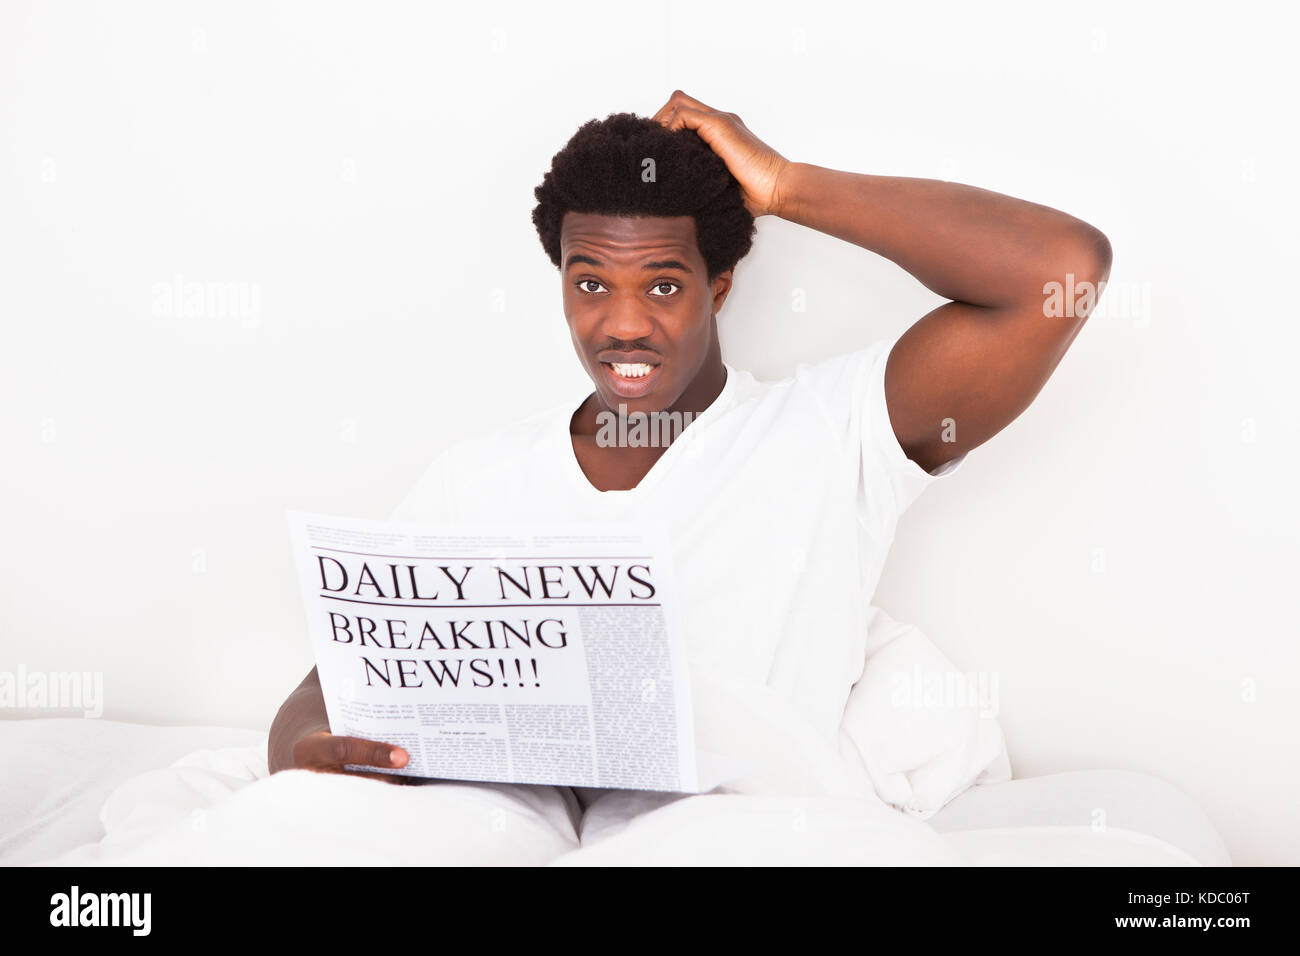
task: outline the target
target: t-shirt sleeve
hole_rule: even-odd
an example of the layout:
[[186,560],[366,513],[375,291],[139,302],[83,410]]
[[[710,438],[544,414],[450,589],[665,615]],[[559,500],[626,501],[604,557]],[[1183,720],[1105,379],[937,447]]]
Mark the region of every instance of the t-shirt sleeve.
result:
[[800,365],[794,377],[814,393],[834,430],[841,435],[859,469],[858,492],[859,518],[870,528],[890,528],[926,488],[943,477],[955,473],[965,461],[965,453],[929,472],[908,457],[897,440],[889,417],[884,388],[885,369],[891,349],[901,335],[879,341],[867,347],[812,364]]

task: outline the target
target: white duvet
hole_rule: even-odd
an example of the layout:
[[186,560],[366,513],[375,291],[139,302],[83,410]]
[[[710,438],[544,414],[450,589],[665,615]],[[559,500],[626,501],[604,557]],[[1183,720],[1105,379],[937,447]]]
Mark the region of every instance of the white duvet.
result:
[[557,788],[441,782],[422,786],[396,786],[359,777],[288,770],[268,778],[260,747],[197,752],[164,769],[141,774],[115,790],[103,807],[104,839],[42,862],[51,865],[560,865],[1091,865],[1198,865],[1196,859],[1172,844],[1146,834],[1112,828],[1099,832],[1086,826],[991,828],[944,833],[879,801],[837,797],[807,797],[718,793],[684,796],[612,790],[580,817],[577,805]]
[[[99,813],[104,838],[35,862],[53,865],[675,865],[684,864],[909,865],[1191,865],[1227,862],[1216,834],[1198,818],[1199,808],[1160,781],[1140,775],[1064,774],[1012,782],[1002,731],[987,701],[920,704],[912,690],[922,675],[961,689],[963,679],[921,632],[874,609],[864,670],[848,701],[837,754],[786,727],[764,727],[755,739],[783,753],[768,792],[720,792],[698,795],[606,790],[585,812],[566,788],[436,781],[416,786],[397,786],[361,777],[296,771],[267,774],[265,743],[195,751],[164,768],[136,775],[112,790]],[[1097,825],[1097,806],[1113,805],[1113,820],[1140,820],[1142,829]],[[743,698],[703,719],[744,721]],[[1168,822],[1180,812],[1188,823],[1180,828]]]

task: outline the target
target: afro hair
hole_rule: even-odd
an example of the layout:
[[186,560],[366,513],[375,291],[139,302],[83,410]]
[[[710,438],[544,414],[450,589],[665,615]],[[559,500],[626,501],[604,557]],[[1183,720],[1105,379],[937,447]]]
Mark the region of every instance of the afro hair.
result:
[[[593,119],[583,124],[552,160],[551,168],[534,192],[538,203],[531,216],[545,251],[557,269],[561,267],[561,227],[566,211],[614,216],[655,217],[694,216],[698,249],[706,264],[709,280],[732,268],[751,250],[756,221],[744,206],[739,184],[723,161],[693,129],[669,130],[657,121],[631,113],[613,113],[603,120]],[[653,176],[643,176],[643,171],[652,168]]]

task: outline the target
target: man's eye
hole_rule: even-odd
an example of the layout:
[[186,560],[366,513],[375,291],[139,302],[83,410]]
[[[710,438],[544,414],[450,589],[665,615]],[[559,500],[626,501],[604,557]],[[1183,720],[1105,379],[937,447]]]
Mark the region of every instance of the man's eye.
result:
[[[660,289],[667,286],[677,289],[681,288],[676,283],[664,281],[664,282],[656,283],[652,288],[652,295],[654,289]],[[656,297],[668,297],[674,294],[670,292]]]
[[590,294],[595,294],[595,290],[583,288],[586,284],[593,284],[603,289],[603,285],[595,280],[580,280],[575,284],[579,290]]

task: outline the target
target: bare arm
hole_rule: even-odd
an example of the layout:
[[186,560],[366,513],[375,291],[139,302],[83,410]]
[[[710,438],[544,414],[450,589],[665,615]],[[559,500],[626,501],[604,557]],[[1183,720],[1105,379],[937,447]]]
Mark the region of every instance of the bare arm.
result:
[[895,434],[907,455],[928,471],[987,441],[1027,409],[1058,365],[1097,300],[1093,296],[1066,303],[1065,315],[1049,314],[1046,285],[1053,282],[1077,289],[1090,282],[1097,293],[1110,274],[1111,250],[1107,238],[1094,227],[1058,210],[967,185],[933,180],[856,174],[793,162],[784,169],[777,185],[774,214],[863,247],[894,261],[935,293],[951,300],[921,318],[899,338],[886,369],[886,399]]
[[[654,116],[670,129],[691,128],[722,158],[739,183],[744,204],[753,216],[776,215],[847,241],[890,259],[949,302],[921,318],[900,337],[886,365],[885,396],[895,434],[906,455],[929,472],[988,440],[1017,417],[1039,393],[1079,331],[1110,273],[1111,245],[1098,229],[1061,211],[975,187],[936,180],[858,174],[788,160],[750,132],[737,114],[716,110],[677,89]],[[1088,283],[1093,291],[1060,311],[1048,307],[1048,283],[1071,284],[1078,290]]]
[[301,683],[289,696],[280,707],[270,729],[268,744],[268,768],[273,773],[293,767],[293,749],[296,742],[310,734],[330,730],[317,670],[314,666]]

